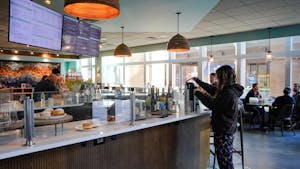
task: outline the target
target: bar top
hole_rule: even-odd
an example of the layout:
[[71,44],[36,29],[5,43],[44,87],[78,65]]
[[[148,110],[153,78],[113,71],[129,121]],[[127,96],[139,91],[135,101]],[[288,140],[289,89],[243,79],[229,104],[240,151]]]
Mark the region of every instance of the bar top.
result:
[[74,129],[80,127],[84,121],[79,121],[67,123],[63,124],[63,129],[61,125],[57,125],[57,136],[55,136],[55,129],[54,125],[47,126],[35,127],[34,145],[30,147],[23,146],[25,143],[25,139],[20,137],[20,130],[17,130],[0,133],[0,160],[13,157],[36,152],[60,147],[78,143],[111,136],[152,127],[170,123],[183,120],[197,117],[202,116],[208,116],[210,112],[203,112],[199,114],[192,113],[188,114],[177,113],[164,118],[155,118],[155,117],[140,121],[136,121],[134,126],[130,126],[128,122],[114,123],[116,122],[105,122],[95,121],[99,123],[98,127],[91,130],[86,130],[82,131]]

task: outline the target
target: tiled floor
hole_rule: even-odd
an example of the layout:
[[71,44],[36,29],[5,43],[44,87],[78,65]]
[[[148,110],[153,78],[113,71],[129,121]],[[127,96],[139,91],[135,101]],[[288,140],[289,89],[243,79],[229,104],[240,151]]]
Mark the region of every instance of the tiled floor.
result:
[[[297,131],[295,136],[291,133],[284,133],[284,136],[281,136],[281,133],[278,128],[276,131],[268,132],[262,132],[258,130],[244,130],[244,147],[245,165],[245,169],[300,169],[300,130]],[[241,162],[241,158],[238,154],[234,154],[234,161],[235,169],[242,169]],[[239,145],[239,134],[237,133],[234,144],[237,148]],[[211,155],[211,160],[209,168],[210,169],[212,168],[213,157]]]

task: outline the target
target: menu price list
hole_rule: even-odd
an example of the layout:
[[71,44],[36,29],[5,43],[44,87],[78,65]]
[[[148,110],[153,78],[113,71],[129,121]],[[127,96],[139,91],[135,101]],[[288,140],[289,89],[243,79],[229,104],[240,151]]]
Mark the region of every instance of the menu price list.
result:
[[66,52],[77,53],[77,54],[93,56],[98,56],[99,54],[99,48],[101,32],[101,28],[99,27],[94,26],[82,21],[78,21],[78,20],[64,15],[63,41],[62,42],[62,50]]

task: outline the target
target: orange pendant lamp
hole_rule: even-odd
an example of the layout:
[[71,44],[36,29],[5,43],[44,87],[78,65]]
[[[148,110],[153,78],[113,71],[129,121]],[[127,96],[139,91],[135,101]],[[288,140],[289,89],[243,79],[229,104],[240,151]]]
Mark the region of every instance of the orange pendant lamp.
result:
[[65,12],[75,17],[84,18],[82,19],[100,20],[113,18],[119,16],[120,12],[120,9],[119,0],[65,0],[64,9]]
[[178,12],[176,13],[177,15],[177,34],[170,39],[167,46],[167,50],[170,52],[184,52],[189,51],[190,48],[188,42],[186,38],[179,34],[179,15],[182,13]]
[[115,48],[114,52],[114,56],[119,57],[130,57],[132,55],[131,52],[130,48],[125,44],[123,42],[123,34],[124,26],[121,27],[122,31],[122,43]]

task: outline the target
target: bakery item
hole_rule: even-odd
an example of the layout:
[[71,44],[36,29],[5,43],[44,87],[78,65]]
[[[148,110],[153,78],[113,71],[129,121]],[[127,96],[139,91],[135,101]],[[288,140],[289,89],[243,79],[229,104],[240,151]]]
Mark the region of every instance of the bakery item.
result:
[[60,108],[56,109],[52,112],[52,114],[50,115],[55,116],[60,116],[65,114],[64,110]]
[[49,111],[42,111],[44,112],[40,112],[39,115],[41,117],[50,117],[51,116],[51,112]]
[[82,125],[83,129],[92,129],[94,126],[92,122],[84,122]]

